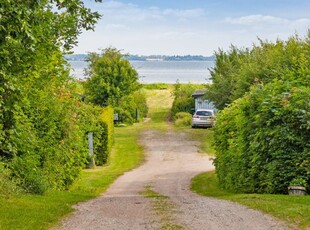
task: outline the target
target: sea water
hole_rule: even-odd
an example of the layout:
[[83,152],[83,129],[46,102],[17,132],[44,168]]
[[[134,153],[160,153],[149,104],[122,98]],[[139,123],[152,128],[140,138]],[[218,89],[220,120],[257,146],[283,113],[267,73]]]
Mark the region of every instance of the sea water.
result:
[[[201,84],[210,83],[210,71],[214,66],[214,61],[159,61],[130,61],[131,65],[135,68],[139,75],[139,81],[144,84],[155,83],[167,83],[169,84],[178,82],[183,83],[199,83]],[[84,70],[87,66],[87,62],[83,61],[70,61],[72,70],[71,69],[71,73],[75,78],[80,79],[86,79],[87,77],[84,72]]]

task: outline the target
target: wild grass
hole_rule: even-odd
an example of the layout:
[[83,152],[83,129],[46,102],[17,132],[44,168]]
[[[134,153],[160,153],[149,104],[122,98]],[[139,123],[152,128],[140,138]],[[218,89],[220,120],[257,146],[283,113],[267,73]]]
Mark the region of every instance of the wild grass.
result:
[[147,98],[147,103],[149,110],[148,118],[150,119],[145,126],[145,128],[151,129],[150,128],[161,130],[167,130],[170,125],[168,122],[170,119],[170,111],[173,101],[174,97],[173,99],[172,91],[173,85],[168,85],[168,89],[164,89],[158,90],[159,89],[151,90],[145,90]]
[[196,128],[194,129],[190,126],[180,127],[176,127],[176,129],[177,131],[187,133],[190,138],[195,141],[197,141],[201,143],[199,146],[199,151],[201,154],[205,154],[209,156],[215,156],[215,150],[214,150],[212,142],[213,142],[213,132],[212,128]]
[[220,189],[217,177],[214,171],[200,174],[192,179],[191,188],[192,190],[201,195],[227,200],[233,201],[249,207],[255,209],[268,213],[292,226],[294,228],[298,227],[298,229],[310,229],[310,196],[293,196],[283,195],[261,194],[237,194],[228,192]]
[[162,90],[168,89],[170,87],[169,84],[163,83],[152,83],[150,84],[143,84],[143,88],[146,89],[153,90],[157,89]]

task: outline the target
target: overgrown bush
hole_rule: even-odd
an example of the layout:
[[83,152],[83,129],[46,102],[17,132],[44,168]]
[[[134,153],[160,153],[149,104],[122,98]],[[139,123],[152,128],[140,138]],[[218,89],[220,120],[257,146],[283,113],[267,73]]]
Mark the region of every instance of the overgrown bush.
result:
[[142,89],[141,89],[136,91],[132,94],[137,110],[138,108],[138,120],[141,120],[147,116],[148,112],[148,107],[146,97],[147,99],[145,91]]
[[146,96],[143,90],[138,90],[127,96],[123,96],[119,101],[119,103],[116,108],[115,106],[115,111],[119,116],[119,118],[120,122],[128,124],[133,124],[133,123],[138,121],[147,116],[148,108],[146,102]]
[[5,164],[0,162],[0,197],[8,197],[14,194],[20,193],[21,192],[21,188],[17,185],[19,183],[12,177],[11,172],[12,171],[5,167]]
[[202,85],[198,85],[187,83],[189,84],[183,84],[177,83],[173,92],[174,96],[174,99],[173,104],[171,110],[171,114],[173,118],[177,113],[182,112],[192,113],[194,108],[195,108],[195,101],[192,95],[197,89],[202,89],[203,87]]
[[189,126],[191,125],[192,115],[190,113],[184,112],[180,112],[175,115],[174,120],[175,125],[179,127],[184,126]]
[[[95,156],[99,164],[105,163],[111,147],[113,131],[113,111],[110,107],[105,109],[81,102],[79,97],[73,95],[74,91],[74,84],[69,81],[66,83],[62,81],[62,86],[53,88],[46,86],[48,90],[38,91],[40,97],[33,92],[33,100],[26,106],[15,113],[15,131],[11,134],[10,139],[6,143],[11,148],[2,148],[8,155],[4,158],[6,167],[11,173],[12,179],[18,182],[16,184],[28,192],[41,194],[48,190],[59,190],[68,189],[75,179],[80,175],[81,169],[85,167],[88,163],[89,152],[88,148],[87,133],[91,131],[95,133],[94,136]],[[54,90],[54,94],[50,94],[50,90]]]

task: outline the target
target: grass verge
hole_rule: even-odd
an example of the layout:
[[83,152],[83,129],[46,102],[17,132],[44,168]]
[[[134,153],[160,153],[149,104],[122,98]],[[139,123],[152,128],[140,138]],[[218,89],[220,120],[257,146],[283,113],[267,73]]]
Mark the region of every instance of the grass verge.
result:
[[43,195],[27,195],[15,196],[8,198],[0,198],[0,229],[47,229],[55,225],[64,216],[73,211],[72,205],[95,197],[106,190],[114,180],[125,172],[134,168],[143,161],[143,150],[138,144],[138,129],[134,126],[119,128],[115,128],[115,144],[107,166],[101,167],[97,167],[94,169],[84,170],[80,180],[75,183],[69,191],[59,192],[53,192]]
[[214,171],[212,172],[208,172],[198,175],[192,179],[191,188],[193,191],[201,195],[206,196],[233,201],[249,207],[255,209],[260,210],[273,216],[285,222],[290,225],[298,226],[298,229],[310,229],[310,196],[294,196],[282,195],[260,194],[237,194],[224,191],[219,188],[218,180],[216,175]]
[[201,152],[210,156],[215,156],[215,151],[212,145],[213,139],[213,130],[210,128],[207,129],[199,128],[194,129],[189,127],[185,127],[187,128],[181,128],[180,130],[189,134],[193,140],[195,140],[201,142],[200,148]]

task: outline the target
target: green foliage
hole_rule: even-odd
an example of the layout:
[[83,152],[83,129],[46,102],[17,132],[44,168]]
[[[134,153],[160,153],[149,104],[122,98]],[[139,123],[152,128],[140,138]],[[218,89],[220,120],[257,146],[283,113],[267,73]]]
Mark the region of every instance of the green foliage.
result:
[[135,91],[133,94],[132,94],[135,105],[135,106],[138,110],[138,120],[142,120],[143,118],[147,116],[148,112],[147,97],[145,91],[143,89]]
[[99,115],[99,120],[97,129],[94,134],[94,147],[95,161],[96,165],[102,165],[106,163],[114,141],[113,134],[114,136],[114,125],[113,121],[114,115],[114,111],[111,107],[107,107],[102,110],[101,115]]
[[300,177],[294,179],[290,182],[289,186],[298,186],[307,187],[307,183],[306,180]]
[[135,122],[140,120],[147,115],[148,109],[146,102],[146,97],[145,93],[141,90],[138,90],[127,96],[124,96],[121,98],[117,107],[115,107],[115,111],[119,116],[120,121],[127,124],[132,124]]
[[213,83],[207,92],[207,98],[213,100],[218,108],[225,109],[220,112],[216,123],[214,137],[217,156],[215,164],[221,186],[227,190],[251,193],[286,193],[290,182],[295,178],[302,177],[309,186],[310,176],[310,152],[309,148],[310,130],[309,122],[310,116],[310,72],[309,51],[310,33],[304,41],[295,36],[285,42],[278,40],[275,44],[260,41],[260,45],[246,50],[239,50],[233,46],[229,53],[219,52],[217,56],[216,66],[212,72]]
[[[0,230],[22,229],[26,230],[39,229],[50,229],[56,227],[63,218],[75,210],[71,207],[80,202],[94,198],[104,192],[119,176],[143,163],[143,148],[138,144],[139,132],[136,127],[130,126],[130,127],[115,129],[115,144],[113,147],[113,153],[109,158],[109,163],[104,166],[99,166],[94,169],[87,169],[83,170],[80,179],[75,181],[74,185],[67,191],[55,191],[49,192],[43,195],[22,195],[6,197],[0,197]],[[0,186],[2,182],[1,165],[0,166]]]
[[192,115],[190,113],[184,112],[180,112],[176,114],[174,118],[175,125],[179,127],[182,126],[189,126],[191,125]]
[[164,90],[168,89],[168,84],[164,83],[153,83],[149,84],[145,84],[144,83],[143,88],[151,90],[156,89]]
[[122,54],[117,50],[113,48],[108,48],[103,50],[101,54],[94,53],[90,53],[88,57],[89,65],[86,73],[91,77],[87,79],[85,86],[85,90],[86,96],[88,101],[98,105],[110,105],[115,106],[120,102],[121,98],[130,94],[140,88],[140,84],[138,82],[138,75],[134,68],[133,68],[128,60],[124,59]]
[[146,116],[147,112],[146,99],[145,95],[141,90],[141,86],[138,82],[138,75],[135,69],[133,68],[128,60],[124,59],[122,54],[117,50],[113,48],[104,49],[101,54],[90,53],[88,57],[89,65],[86,73],[90,76],[85,84],[86,99],[95,104],[103,106],[110,105],[114,107],[117,114],[118,112],[121,122],[132,124],[137,121],[136,110],[138,109],[140,116],[142,117]]
[[225,189],[242,192],[261,193],[287,193],[287,188],[291,180],[297,177],[301,177],[305,179],[309,185],[310,179],[310,147],[309,143],[310,135],[310,126],[309,122],[310,116],[310,88],[306,86],[297,86],[296,82],[285,82],[276,80],[264,86],[257,86],[252,88],[251,91],[242,98],[232,103],[232,105],[220,112],[217,121],[214,135],[217,154],[215,164],[220,183]]
[[187,83],[189,84],[183,84],[177,83],[173,92],[174,98],[173,104],[171,109],[171,113],[173,117],[177,114],[177,113],[182,112],[192,113],[192,109],[196,108],[195,107],[195,101],[192,95],[197,89],[201,89],[202,85],[198,85]]
[[14,182],[28,192],[42,193],[49,189],[67,189],[79,175],[81,168],[85,165],[87,156],[85,135],[86,123],[80,122],[80,117],[84,108],[80,103],[80,99],[75,96],[76,85],[69,76],[69,69],[61,51],[69,51],[76,43],[77,37],[83,29],[93,29],[95,22],[100,17],[98,13],[94,13],[85,7],[82,1],[76,0],[61,1],[57,0],[27,1],[15,1],[5,0],[0,2],[0,31],[1,35],[0,42],[0,156],[5,168]]
[[[211,72],[211,77],[213,84],[209,86],[206,95],[207,98],[215,103],[216,108],[220,109],[224,108],[235,100],[243,96],[249,90],[252,85],[260,83],[265,84],[273,81],[273,79],[284,80],[283,76],[287,77],[291,70],[303,62],[309,60],[309,44],[310,32],[305,40],[300,39],[297,35],[288,39],[288,41],[277,40],[276,44],[260,40],[260,44],[252,47],[252,49],[239,49],[233,45],[227,53],[221,50],[215,53],[216,61],[215,66]],[[309,75],[304,75],[304,77],[310,81]]]
[[216,59],[215,63],[215,67],[211,71],[211,79],[213,84],[209,85],[206,94],[206,98],[214,103],[216,108],[223,109],[226,105],[234,100],[233,93],[235,89],[236,85],[236,81],[239,77],[239,70],[244,60],[244,57],[248,55],[247,51],[240,50],[233,46],[232,46],[230,52],[226,53],[220,49],[215,55]]
[[14,179],[12,177],[11,172],[12,171],[7,168],[6,168],[4,164],[0,162],[0,199],[3,197],[9,197],[14,194],[21,192],[21,189],[17,186],[18,182]]

